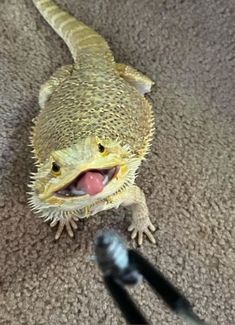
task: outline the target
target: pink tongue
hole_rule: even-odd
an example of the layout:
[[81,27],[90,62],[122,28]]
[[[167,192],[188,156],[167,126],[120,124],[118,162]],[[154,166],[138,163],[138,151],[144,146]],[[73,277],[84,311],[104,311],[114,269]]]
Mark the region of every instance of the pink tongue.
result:
[[98,172],[86,172],[83,177],[79,180],[76,186],[77,189],[81,189],[85,191],[86,193],[90,195],[94,195],[101,192],[102,191],[104,187],[103,184],[103,180],[104,178],[102,174]]

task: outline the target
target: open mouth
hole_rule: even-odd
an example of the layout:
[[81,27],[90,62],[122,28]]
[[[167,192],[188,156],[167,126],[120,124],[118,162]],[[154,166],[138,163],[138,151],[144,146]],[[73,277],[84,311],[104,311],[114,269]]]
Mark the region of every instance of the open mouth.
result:
[[106,185],[116,176],[119,170],[118,166],[110,168],[102,169],[91,169],[81,173],[70,183],[61,189],[55,192],[56,195],[62,197],[66,197],[83,196],[88,194],[91,195],[95,195],[101,192]]

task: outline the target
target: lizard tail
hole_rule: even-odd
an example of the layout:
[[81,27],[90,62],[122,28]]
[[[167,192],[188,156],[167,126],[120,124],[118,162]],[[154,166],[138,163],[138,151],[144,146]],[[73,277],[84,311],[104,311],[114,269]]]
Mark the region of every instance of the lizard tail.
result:
[[107,43],[100,35],[90,28],[83,23],[77,20],[72,16],[58,6],[51,0],[33,0],[33,2],[41,14],[48,23],[55,31],[64,41],[67,45],[74,59],[75,63],[79,62],[79,58],[83,52],[90,52],[94,55],[101,55],[112,62],[113,62],[113,57],[111,52]]

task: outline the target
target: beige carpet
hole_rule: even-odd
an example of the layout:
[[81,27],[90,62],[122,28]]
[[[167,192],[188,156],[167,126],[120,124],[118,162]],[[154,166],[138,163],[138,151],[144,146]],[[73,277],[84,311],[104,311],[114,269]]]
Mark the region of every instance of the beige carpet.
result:
[[[146,240],[141,251],[183,291],[194,306],[195,311],[203,318],[222,325],[235,324],[235,262],[234,204],[232,200],[234,179],[234,99],[234,23],[235,19],[233,1],[219,0],[204,1],[144,0],[117,1],[105,0],[57,0],[61,5],[105,36],[113,50],[117,61],[131,64],[154,79],[156,83],[151,95],[154,107],[157,128],[151,153],[142,167],[137,181],[145,191],[154,223],[158,228],[156,232],[157,246],[151,245]],[[30,212],[26,204],[27,183],[32,166],[28,141],[31,120],[38,112],[37,98],[39,85],[47,79],[56,68],[72,61],[67,48],[40,16],[30,0],[0,0],[0,61],[1,86],[0,131],[0,171],[1,175],[0,206],[0,324],[48,324],[121,324],[125,323],[103,286],[101,277],[95,264],[88,259],[93,253],[93,240],[97,231],[105,227],[112,228],[122,234],[131,247],[124,210],[109,211],[80,224],[74,241],[63,235],[60,241],[54,242],[54,231]],[[153,324],[181,324],[181,320],[175,316],[148,289],[145,284],[131,291]]]

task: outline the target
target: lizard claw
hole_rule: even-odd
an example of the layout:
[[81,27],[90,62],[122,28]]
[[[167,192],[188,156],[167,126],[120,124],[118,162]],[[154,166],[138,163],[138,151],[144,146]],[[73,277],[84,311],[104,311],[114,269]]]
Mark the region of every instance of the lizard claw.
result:
[[138,245],[142,245],[143,241],[143,235],[145,234],[148,238],[151,243],[155,244],[156,242],[156,241],[152,233],[152,231],[153,233],[156,229],[152,223],[151,222],[149,218],[140,218],[142,219],[134,220],[133,220],[131,225],[128,227],[128,231],[131,232],[131,238],[133,239],[137,238],[137,241]]
[[75,231],[78,227],[75,221],[76,219],[72,217],[68,218],[70,219],[63,219],[58,221],[53,220],[50,224],[51,227],[56,227],[54,226],[58,225],[58,228],[55,236],[55,240],[58,240],[60,237],[65,227],[68,234],[71,238],[74,237],[74,229]]

